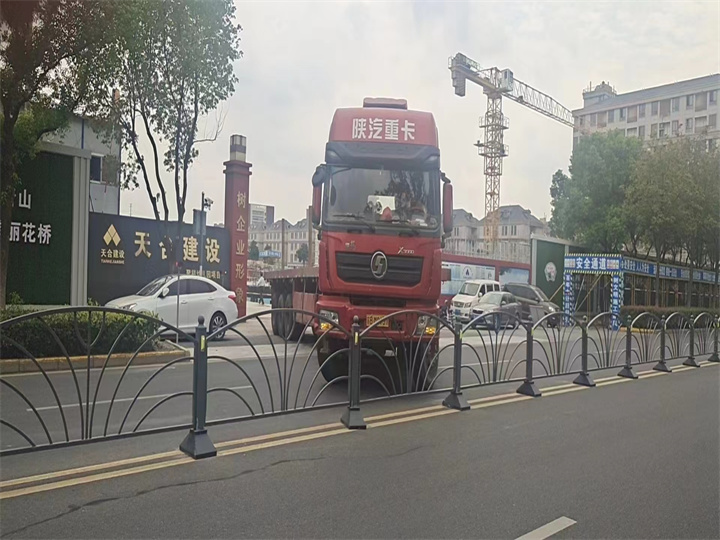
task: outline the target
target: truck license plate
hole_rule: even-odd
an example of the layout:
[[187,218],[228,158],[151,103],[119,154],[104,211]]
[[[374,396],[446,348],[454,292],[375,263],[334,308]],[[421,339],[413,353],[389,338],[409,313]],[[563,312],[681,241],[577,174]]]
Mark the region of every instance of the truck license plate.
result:
[[[381,315],[366,315],[366,326],[370,326],[384,317]],[[389,319],[383,321],[376,326],[379,328],[389,328]]]
[[455,315],[459,315],[461,314],[461,310],[459,309],[455,309]]

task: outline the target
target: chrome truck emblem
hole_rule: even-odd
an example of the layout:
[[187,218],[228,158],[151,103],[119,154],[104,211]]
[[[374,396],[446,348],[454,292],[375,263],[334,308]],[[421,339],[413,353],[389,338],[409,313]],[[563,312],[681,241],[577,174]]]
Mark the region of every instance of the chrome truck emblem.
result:
[[380,251],[376,251],[372,256],[370,265],[371,271],[374,277],[379,280],[383,279],[388,269],[388,263],[386,255]]

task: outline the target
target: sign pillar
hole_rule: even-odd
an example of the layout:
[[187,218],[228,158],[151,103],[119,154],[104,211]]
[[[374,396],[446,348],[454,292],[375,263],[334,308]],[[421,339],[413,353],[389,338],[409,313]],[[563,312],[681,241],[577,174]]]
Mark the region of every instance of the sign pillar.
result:
[[246,161],[246,137],[239,135],[231,135],[230,159],[224,163],[225,183],[225,211],[224,222],[230,236],[230,246],[231,250],[229,279],[230,289],[235,293],[238,310],[238,318],[246,315],[247,270],[248,252],[248,231],[250,226],[249,211],[249,182],[251,164]]

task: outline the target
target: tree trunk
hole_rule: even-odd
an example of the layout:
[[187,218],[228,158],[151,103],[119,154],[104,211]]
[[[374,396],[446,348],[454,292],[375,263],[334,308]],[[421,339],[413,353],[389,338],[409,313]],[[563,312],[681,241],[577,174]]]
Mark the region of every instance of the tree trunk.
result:
[[7,294],[7,280],[9,261],[10,229],[12,218],[12,212],[14,196],[15,157],[14,153],[13,134],[15,122],[6,117],[3,127],[2,140],[2,150],[0,154],[0,204],[0,309],[4,309],[6,305]]

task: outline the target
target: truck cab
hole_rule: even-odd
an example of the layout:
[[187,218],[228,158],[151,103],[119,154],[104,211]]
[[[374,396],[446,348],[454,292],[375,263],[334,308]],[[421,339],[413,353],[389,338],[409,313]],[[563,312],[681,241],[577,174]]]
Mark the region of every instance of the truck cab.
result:
[[[408,110],[406,100],[366,98],[362,108],[341,108],[335,112],[325,150],[325,162],[318,166],[312,178],[312,223],[319,237],[318,267],[269,273],[274,307],[294,309],[276,312],[272,321],[275,333],[294,338],[309,324],[320,341],[317,350],[323,376],[330,381],[347,373],[347,362],[334,353],[347,348],[347,336],[333,324],[350,331],[355,319],[364,331],[363,349],[374,349],[378,358],[389,351],[396,361],[403,346],[413,342],[429,352],[436,350],[435,321],[423,313],[437,315],[443,274],[441,250],[444,236],[452,231],[452,185],[441,171],[437,128],[432,113]],[[384,317],[405,310],[402,316]],[[332,363],[325,362],[330,357],[336,357]]]
[[[443,215],[452,219],[452,187],[440,170],[440,158],[436,125],[431,113],[408,110],[406,100],[365,99],[363,108],[338,109],[334,116],[325,153],[325,163],[319,166],[313,179],[313,222],[320,232],[317,312],[349,329],[356,315],[362,327],[368,326],[384,316],[400,310],[417,310],[437,314],[441,279],[441,247],[443,234],[453,226],[443,222]],[[449,209],[443,214],[443,202]]]

